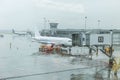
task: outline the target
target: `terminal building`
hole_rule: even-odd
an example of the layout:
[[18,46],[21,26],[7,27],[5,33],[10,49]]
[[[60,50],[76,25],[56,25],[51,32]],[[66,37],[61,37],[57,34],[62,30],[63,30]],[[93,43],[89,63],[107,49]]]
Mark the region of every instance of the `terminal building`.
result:
[[[81,38],[80,41],[77,41],[83,44],[85,43],[80,42],[84,40],[86,41],[84,42],[88,44],[89,42],[89,35],[92,34],[109,34],[110,33],[110,29],[58,29],[58,27],[59,23],[49,23],[50,27],[50,29],[43,29],[41,33],[41,35],[51,36],[58,37],[64,37],[73,38],[74,35],[74,38]],[[113,32],[113,44],[116,45],[120,45],[120,30],[118,29],[114,29],[112,30]]]

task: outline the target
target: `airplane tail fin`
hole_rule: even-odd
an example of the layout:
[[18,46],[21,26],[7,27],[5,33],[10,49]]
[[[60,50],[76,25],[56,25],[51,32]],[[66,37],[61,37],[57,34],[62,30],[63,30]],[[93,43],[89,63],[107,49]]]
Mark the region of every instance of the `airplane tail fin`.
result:
[[38,28],[36,26],[34,29],[34,37],[40,37],[41,36]]
[[38,30],[36,31],[35,32],[35,37],[40,37],[41,36]]
[[12,29],[12,33],[15,33],[15,31],[16,30]]

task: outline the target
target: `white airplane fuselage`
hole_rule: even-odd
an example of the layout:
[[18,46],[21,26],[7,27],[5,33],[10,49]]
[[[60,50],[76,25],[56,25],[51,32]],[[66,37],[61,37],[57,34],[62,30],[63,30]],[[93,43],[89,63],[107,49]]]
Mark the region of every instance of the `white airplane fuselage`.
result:
[[33,38],[35,40],[36,40],[41,43],[46,44],[50,44],[61,45],[68,46],[72,46],[72,40],[69,38],[53,37],[43,36],[38,36]]

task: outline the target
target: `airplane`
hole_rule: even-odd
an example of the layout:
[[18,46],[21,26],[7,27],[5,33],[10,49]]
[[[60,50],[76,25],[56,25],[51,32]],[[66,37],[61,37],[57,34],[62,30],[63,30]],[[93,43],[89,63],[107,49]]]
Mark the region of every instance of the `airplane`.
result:
[[40,35],[39,31],[35,31],[35,36],[31,38],[38,42],[44,44],[49,44],[60,45],[64,47],[68,47],[72,46],[72,39],[69,38],[57,37],[43,36]]
[[12,28],[12,33],[19,35],[26,35],[28,33],[26,32],[18,31],[20,32],[18,32],[13,29]]

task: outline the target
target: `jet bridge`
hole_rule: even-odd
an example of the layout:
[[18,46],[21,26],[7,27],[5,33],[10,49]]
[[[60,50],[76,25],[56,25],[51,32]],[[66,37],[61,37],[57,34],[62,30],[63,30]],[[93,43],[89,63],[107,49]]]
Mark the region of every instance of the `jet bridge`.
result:
[[72,34],[72,45],[75,46],[81,46],[79,47],[86,46],[98,46],[111,45],[111,35],[107,33],[105,34],[94,34],[96,33],[92,34],[94,33],[89,34],[81,33],[75,33],[77,34]]
[[[114,66],[114,64],[115,60],[116,61],[114,56],[113,58],[113,54],[112,56],[114,49],[113,51],[112,45],[113,47],[113,31],[111,30],[110,29],[109,33],[98,33],[100,34],[96,33],[86,33],[88,34],[85,33],[73,34],[72,37],[73,46],[77,46],[84,47],[82,46],[86,47],[86,45],[89,49],[89,54],[91,57],[92,60],[92,52],[93,50],[96,51],[96,55],[98,55],[98,50],[99,50],[104,54],[109,57],[109,62],[108,71],[109,75],[108,73],[108,78],[110,78],[110,73]],[[113,73],[116,74],[117,74],[117,70]]]
[[113,47],[112,49],[113,43],[113,38],[111,32],[109,33],[99,34],[97,34],[93,33],[95,34],[90,34],[89,37],[89,41],[87,42],[90,42],[86,44],[89,48],[89,54],[92,54],[92,50],[96,51],[96,55],[98,55],[98,50],[99,50],[107,56],[110,57],[112,57]]
[[82,32],[83,33],[76,33],[72,34],[72,44],[73,46],[77,46],[81,47],[86,45],[86,34]]
[[[98,49],[104,53],[106,54],[105,51],[106,46],[110,48],[113,44],[113,34],[111,30],[109,33],[101,33],[103,34],[99,33],[100,34],[96,33],[85,33],[81,32],[83,33],[78,33],[72,34],[72,45],[75,46],[84,47],[88,47],[89,48],[89,52],[91,55],[92,51],[96,51],[96,54],[98,54]],[[111,57],[109,55],[106,56]]]
[[111,35],[109,34],[90,34],[90,39],[89,44],[86,45],[94,46],[98,46],[111,45]]

